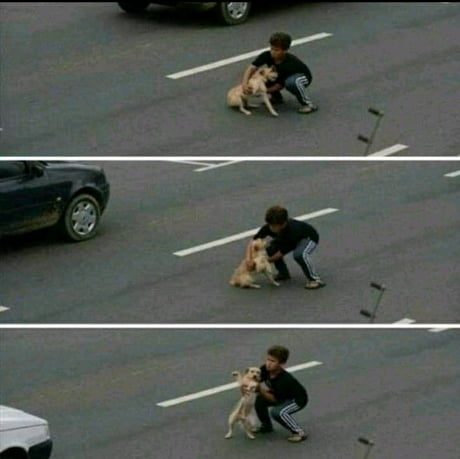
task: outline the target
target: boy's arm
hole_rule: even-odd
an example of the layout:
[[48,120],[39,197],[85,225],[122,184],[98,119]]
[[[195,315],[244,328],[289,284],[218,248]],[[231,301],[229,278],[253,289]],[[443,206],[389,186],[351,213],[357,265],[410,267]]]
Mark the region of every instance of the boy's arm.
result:
[[246,250],[246,257],[245,255],[246,265],[248,270],[251,270],[255,269],[255,263],[253,260],[252,241],[252,239],[248,244]]
[[257,67],[252,64],[248,66],[243,75],[242,81],[241,83],[243,88],[243,92],[246,94],[250,94],[250,89],[248,85],[249,80],[253,74],[254,74],[257,69]]
[[277,261],[278,260],[282,259],[284,256],[284,255],[280,250],[273,255],[267,258],[270,263],[273,263]]
[[271,391],[262,383],[259,388],[259,393],[262,397],[270,402],[275,403],[276,403],[276,399]]
[[279,91],[285,87],[283,85],[279,83],[276,83],[268,87],[267,88],[267,93],[270,93]]

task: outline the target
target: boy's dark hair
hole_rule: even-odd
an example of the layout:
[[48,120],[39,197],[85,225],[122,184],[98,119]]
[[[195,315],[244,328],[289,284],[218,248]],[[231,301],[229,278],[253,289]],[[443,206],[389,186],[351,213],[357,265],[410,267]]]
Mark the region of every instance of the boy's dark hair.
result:
[[266,223],[271,224],[283,224],[288,221],[288,214],[287,209],[284,208],[280,206],[272,206],[266,211],[265,218]]
[[290,35],[282,32],[279,32],[272,34],[269,40],[270,45],[275,46],[273,47],[278,47],[284,50],[288,50],[291,44],[291,40],[292,40]]
[[286,347],[279,345],[275,345],[273,346],[272,346],[267,350],[267,354],[277,359],[280,364],[282,364],[286,363],[289,357],[290,352],[289,351]]

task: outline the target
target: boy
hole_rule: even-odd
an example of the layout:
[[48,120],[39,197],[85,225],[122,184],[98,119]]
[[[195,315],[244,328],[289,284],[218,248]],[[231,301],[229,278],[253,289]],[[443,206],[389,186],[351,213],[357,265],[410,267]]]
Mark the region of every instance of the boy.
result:
[[[304,408],[308,402],[308,395],[306,390],[296,378],[283,368],[289,357],[289,350],[282,346],[276,345],[268,348],[265,364],[261,366],[261,378],[262,382],[259,393],[256,398],[255,409],[262,426],[256,431],[261,433],[265,433],[273,431],[270,415],[276,421],[292,433],[286,440],[296,443],[306,440],[307,436],[304,430],[296,421],[292,416],[292,414]],[[269,407],[271,408],[269,415]]]
[[291,43],[291,36],[285,33],[275,33],[269,38],[270,50],[262,53],[258,56],[246,70],[243,76],[242,83],[243,90],[246,94],[250,94],[250,90],[247,83],[257,68],[265,64],[275,67],[278,73],[278,79],[270,85],[267,84],[267,91],[271,96],[272,103],[282,102],[282,96],[280,90],[285,88],[295,96],[301,105],[297,112],[304,114],[308,114],[318,110],[318,107],[311,101],[306,92],[306,88],[310,85],[312,78],[311,72],[307,65],[298,58],[292,54],[288,53]]
[[[286,254],[292,251],[295,261],[299,264],[308,280],[305,286],[308,289],[317,289],[326,285],[315,271],[310,256],[316,247],[319,241],[319,236],[315,228],[307,223],[297,220],[289,218],[287,210],[280,206],[273,206],[266,211],[265,218],[266,224],[260,228],[258,232],[254,235],[253,239],[262,238],[269,236],[274,238],[267,247],[267,252],[269,261],[274,264],[278,271],[275,280],[281,281],[290,279],[290,274],[283,258]],[[250,261],[247,261],[248,269],[253,269]],[[249,247],[248,245],[247,256],[247,260],[249,260]]]

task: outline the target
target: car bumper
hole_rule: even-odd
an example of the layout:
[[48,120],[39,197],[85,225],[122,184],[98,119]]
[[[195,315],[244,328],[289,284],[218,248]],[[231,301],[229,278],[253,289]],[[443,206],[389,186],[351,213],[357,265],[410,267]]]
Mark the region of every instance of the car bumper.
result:
[[100,188],[102,197],[101,210],[103,212],[107,206],[110,196],[110,184],[107,182]]
[[29,449],[29,456],[27,456],[31,459],[49,459],[51,455],[53,444],[51,439],[50,439],[43,442],[33,446]]

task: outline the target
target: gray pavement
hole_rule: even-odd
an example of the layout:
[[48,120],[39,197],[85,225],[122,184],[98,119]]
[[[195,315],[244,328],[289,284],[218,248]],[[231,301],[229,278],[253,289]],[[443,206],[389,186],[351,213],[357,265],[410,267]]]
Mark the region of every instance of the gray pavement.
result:
[[[398,144],[409,145],[401,154],[415,156],[458,155],[458,81],[459,73],[458,20],[460,9],[457,3],[334,3],[274,2],[256,8],[250,20],[239,27],[221,27],[206,15],[181,13],[169,8],[154,6],[143,16],[128,17],[113,3],[4,3],[0,4],[1,106],[1,151],[3,155],[48,155],[247,156],[335,156],[362,155],[366,146],[357,140],[358,134],[370,135],[375,120],[366,110],[372,106],[384,111],[385,115],[372,152]],[[277,119],[272,118],[262,109],[249,118],[225,107],[225,94],[240,78],[250,59],[177,80],[168,79],[167,75],[266,47],[269,35],[282,26],[295,39],[323,32],[333,34],[328,38],[293,47],[292,52],[310,64],[315,78],[309,92],[321,110],[309,117],[296,114],[296,101],[288,94]]]
[[[94,240],[77,244],[62,242],[51,230],[2,241],[0,266],[1,304],[11,309],[0,313],[2,323],[351,323],[368,321],[358,313],[363,308],[373,308],[378,293],[370,287],[370,281],[385,284],[387,288],[378,311],[377,323],[392,323],[406,318],[421,323],[458,323],[459,283],[459,177],[448,178],[445,174],[459,169],[457,161],[299,162],[242,162],[203,172],[194,171],[200,166],[165,162],[128,162],[102,162],[112,186],[112,196],[99,233]],[[320,232],[320,243],[313,255],[315,266],[328,285],[319,291],[305,291],[303,273],[289,254],[287,260],[293,279],[277,289],[262,281],[262,288],[258,291],[237,289],[228,285],[230,275],[243,257],[247,238],[182,257],[173,253],[262,226],[266,208],[277,203],[287,206],[292,217],[330,208],[338,211],[309,220]]]
[[[198,458],[269,457],[364,458],[364,448],[356,441],[360,435],[375,441],[370,457],[374,459],[416,457],[420,459],[455,459],[458,453],[459,397],[458,329],[435,333],[424,330],[261,330],[157,330],[72,329],[68,330],[2,330],[1,374],[0,378],[2,402],[42,416],[49,420],[55,446],[54,459],[102,458]],[[307,408],[295,415],[311,435],[308,441],[298,445],[287,444],[283,428],[276,426],[275,433],[249,440],[237,429],[233,439],[225,441],[226,419],[238,397],[237,389],[233,389],[166,408],[160,407],[158,403],[232,382],[231,371],[262,363],[268,346],[274,343],[282,343],[291,349],[290,366],[318,360],[322,365],[296,372],[295,376],[307,387],[310,397]]]

